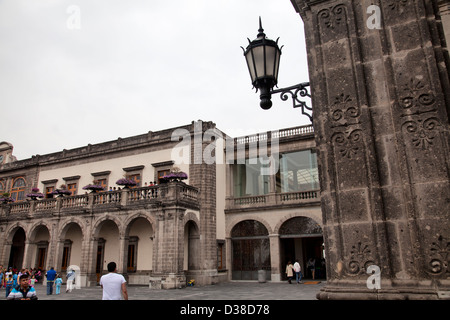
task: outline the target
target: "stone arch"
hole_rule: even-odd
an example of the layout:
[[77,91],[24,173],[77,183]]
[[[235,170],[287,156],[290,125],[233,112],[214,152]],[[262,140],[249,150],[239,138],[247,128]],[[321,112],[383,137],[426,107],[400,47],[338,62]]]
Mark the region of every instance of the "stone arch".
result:
[[131,226],[136,219],[142,218],[148,221],[150,224],[153,230],[155,230],[156,222],[154,218],[150,215],[145,212],[141,211],[128,216],[123,222],[124,230],[124,235],[128,237],[130,230]]
[[200,226],[200,222],[197,215],[193,212],[188,212],[184,215],[183,220],[183,224],[185,225],[190,221],[191,221],[195,222],[197,226]]
[[279,231],[282,225],[289,220],[293,218],[300,217],[304,217],[309,218],[313,220],[322,227],[323,227],[323,224],[321,220],[319,221],[315,215],[309,212],[299,212],[295,213],[292,213],[288,215],[287,215],[278,221],[278,222],[274,228],[274,234],[279,234]]
[[47,221],[41,220],[33,224],[30,228],[28,239],[28,251],[24,263],[28,264],[35,268],[43,270],[49,269],[49,264],[53,264],[52,257],[49,251],[50,243],[52,240],[52,226]]
[[269,223],[264,219],[260,217],[252,217],[244,216],[239,218],[238,218],[227,225],[226,234],[229,237],[231,237],[231,232],[236,225],[246,220],[254,220],[264,225],[267,230],[269,235],[273,233],[273,230]]
[[[324,242],[322,226],[317,220],[317,218],[308,214],[303,214],[295,213],[285,217],[279,221],[276,227],[276,231],[280,239],[280,257],[281,265],[284,266],[289,261],[293,262],[296,261],[300,264],[303,275],[306,278],[320,279],[326,278],[325,266],[322,263],[324,256]],[[307,265],[309,259],[315,260],[314,269],[308,269]],[[286,274],[282,273],[282,278],[285,278]]]
[[233,224],[229,234],[231,240],[232,262],[232,280],[258,280],[258,272],[261,270],[270,271],[265,275],[270,274],[271,267],[270,250],[270,242],[269,235],[271,231],[260,219],[241,219],[241,220]]
[[25,243],[27,240],[27,231],[24,225],[18,222],[9,227],[6,232],[7,236],[7,240],[5,244],[4,251],[5,267],[14,267],[21,268],[24,261],[25,247]]
[[148,277],[153,267],[153,249],[155,230],[155,222],[153,218],[144,211],[140,211],[130,216],[123,222],[124,226],[125,247],[124,256],[125,265],[129,278],[130,284],[141,284],[148,283]]
[[71,217],[71,218],[63,222],[59,228],[58,231],[57,239],[61,240],[60,241],[65,239],[66,233],[70,227],[71,224],[76,224],[81,230],[83,239],[87,236],[86,227],[82,220],[75,217]]
[[119,234],[122,235],[124,234],[123,229],[123,224],[120,220],[120,219],[114,216],[108,215],[100,217],[95,221],[95,222],[92,227],[91,237],[95,238],[94,239],[98,238],[99,233],[102,226],[102,225],[108,221],[112,221],[117,227],[119,231]]
[[27,226],[21,222],[15,222],[15,223],[11,225],[5,230],[5,234],[7,235],[6,240],[7,243],[11,243],[13,239],[14,235],[17,230],[17,229],[22,228],[25,233],[25,235],[27,234],[27,230],[28,230]]
[[199,225],[196,221],[196,216],[186,221],[184,225],[184,270],[198,270],[200,267],[200,263],[199,259],[201,254],[200,253],[201,248],[200,241],[200,230]]
[[106,215],[101,217],[94,223],[91,236],[93,239],[94,250],[96,251],[96,255],[94,259],[95,263],[95,273],[98,281],[103,273],[106,272],[107,264],[112,261],[116,262],[118,268],[122,273],[120,261],[123,261],[119,255],[120,251],[120,240],[124,235],[123,225],[117,217],[110,215]]
[[70,264],[81,266],[83,258],[83,243],[87,238],[87,234],[85,230],[85,226],[82,221],[82,220],[75,217],[71,217],[62,224],[58,231],[58,252],[56,264],[57,268],[63,272],[67,271]]

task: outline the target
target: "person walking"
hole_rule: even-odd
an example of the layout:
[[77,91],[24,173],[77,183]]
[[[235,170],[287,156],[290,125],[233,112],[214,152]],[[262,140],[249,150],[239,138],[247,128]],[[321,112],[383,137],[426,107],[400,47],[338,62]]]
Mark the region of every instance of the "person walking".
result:
[[100,280],[100,284],[103,290],[103,295],[102,300],[128,300],[128,294],[126,285],[126,281],[123,275],[117,273],[117,266],[115,262],[110,262],[107,267],[109,273],[102,276]]
[[74,270],[70,270],[66,277],[67,277],[66,292],[72,292],[73,288],[73,283],[75,279],[75,274]]
[[293,267],[294,273],[295,271],[296,280],[297,284],[299,284],[302,278],[301,267],[297,259],[294,264]]
[[63,282],[61,277],[60,274],[58,274],[55,281],[55,285],[56,289],[55,292],[56,295],[59,295],[61,291],[62,282]]
[[286,272],[288,280],[288,283],[291,284],[292,282],[291,283],[293,276],[293,266],[291,262],[292,261],[289,261],[286,267]]
[[52,266],[51,269],[46,273],[47,281],[47,295],[52,295],[53,291],[53,287],[56,276],[56,272]]

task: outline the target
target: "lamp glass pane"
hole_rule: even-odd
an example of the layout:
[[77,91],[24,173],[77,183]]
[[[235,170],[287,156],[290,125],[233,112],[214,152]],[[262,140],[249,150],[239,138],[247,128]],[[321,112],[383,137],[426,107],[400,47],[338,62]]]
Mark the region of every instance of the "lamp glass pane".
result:
[[275,65],[275,73],[274,75],[275,79],[278,79],[279,66],[280,60],[280,51],[278,50],[276,50]]
[[255,77],[255,69],[252,56],[252,52],[253,51],[249,50],[246,55],[246,60],[250,74],[252,83],[254,82],[256,78]]
[[266,46],[266,76],[274,77],[274,67],[276,56],[276,47]]
[[256,78],[259,78],[264,77],[265,73],[264,66],[265,66],[264,61],[264,46],[259,46],[252,49],[254,57],[256,69]]

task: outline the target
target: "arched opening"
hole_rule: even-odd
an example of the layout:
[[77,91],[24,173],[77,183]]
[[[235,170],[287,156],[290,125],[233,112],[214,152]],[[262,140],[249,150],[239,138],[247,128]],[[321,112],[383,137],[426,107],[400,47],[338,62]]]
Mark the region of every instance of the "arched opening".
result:
[[47,266],[46,263],[48,255],[48,249],[50,238],[50,234],[46,226],[42,225],[38,225],[32,233],[30,239],[32,244],[29,250],[31,251],[32,257],[31,265],[35,268],[39,270],[45,270],[49,267],[55,267],[53,266]]
[[270,243],[267,228],[260,222],[253,220],[246,220],[237,224],[231,231],[232,251],[232,280],[258,280],[258,270],[266,270],[266,276],[270,277],[270,272],[271,268],[270,261]]
[[61,272],[66,272],[70,265],[80,266],[82,261],[82,239],[83,237],[81,227],[77,223],[73,222],[64,227],[65,231],[62,235],[62,239],[64,239],[62,252],[62,256],[60,268]]
[[97,283],[102,275],[102,274],[107,272],[107,264],[110,262],[115,262],[119,267],[119,251],[118,249],[120,245],[119,240],[119,230],[115,222],[111,220],[104,220],[99,227],[97,242],[96,263],[96,267]]
[[200,254],[199,249],[200,251],[200,236],[198,228],[196,223],[192,221],[188,221],[185,226],[184,232],[185,242],[184,240],[185,245],[184,250],[184,270],[196,270],[200,269],[199,260]]
[[[282,264],[282,279],[286,277],[283,266],[289,261],[294,262],[296,259],[300,264],[304,278],[315,279],[326,279],[324,248],[323,245],[324,242],[322,229],[319,224],[312,219],[307,217],[295,217],[284,222],[279,231],[280,237],[280,260]],[[308,261],[312,258],[312,268],[308,266]]]
[[129,225],[127,255],[126,259],[127,263],[126,266],[130,284],[148,284],[148,278],[152,269],[153,257],[153,243],[154,231],[150,222],[146,218],[139,217],[132,221]]
[[25,242],[26,238],[25,231],[21,228],[19,227],[15,232],[12,241],[8,266],[14,268],[14,269],[18,269],[22,268],[23,264],[24,253],[25,247]]

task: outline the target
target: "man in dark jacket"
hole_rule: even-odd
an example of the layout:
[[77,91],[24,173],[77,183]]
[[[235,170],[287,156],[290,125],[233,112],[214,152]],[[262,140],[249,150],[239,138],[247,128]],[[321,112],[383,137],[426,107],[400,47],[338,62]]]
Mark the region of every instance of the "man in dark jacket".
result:
[[56,272],[52,266],[51,269],[46,273],[47,281],[47,295],[51,295],[53,291],[53,286],[56,276]]

